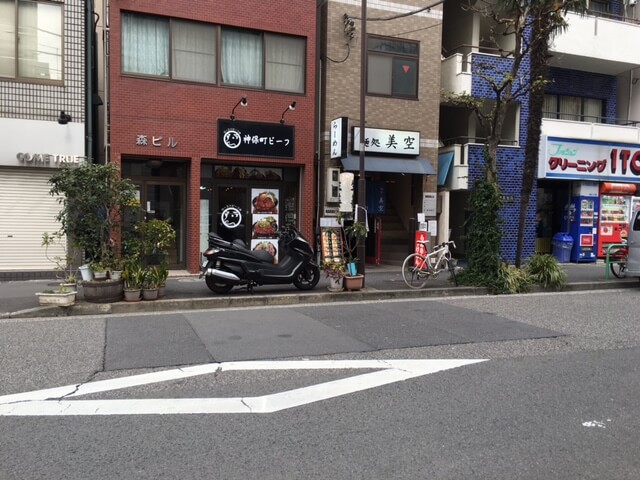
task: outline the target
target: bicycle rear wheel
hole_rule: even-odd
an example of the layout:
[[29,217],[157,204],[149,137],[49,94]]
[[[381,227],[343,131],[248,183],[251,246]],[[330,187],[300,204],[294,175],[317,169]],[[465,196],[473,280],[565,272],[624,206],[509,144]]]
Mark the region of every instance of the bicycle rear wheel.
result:
[[626,262],[612,262],[614,263],[610,263],[610,269],[614,276],[618,278],[625,278],[626,276]]
[[408,287],[411,288],[418,289],[424,287],[429,276],[429,272],[425,257],[419,254],[414,253],[406,257],[403,263],[402,272],[403,279]]

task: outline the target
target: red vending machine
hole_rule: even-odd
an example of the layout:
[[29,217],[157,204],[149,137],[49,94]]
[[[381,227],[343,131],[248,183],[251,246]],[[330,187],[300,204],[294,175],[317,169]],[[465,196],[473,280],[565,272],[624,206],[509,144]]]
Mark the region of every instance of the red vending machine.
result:
[[612,244],[619,244],[622,240],[621,232],[627,233],[630,213],[632,196],[636,191],[636,184],[603,182],[600,186],[600,206],[598,244],[598,257],[605,258],[607,247]]

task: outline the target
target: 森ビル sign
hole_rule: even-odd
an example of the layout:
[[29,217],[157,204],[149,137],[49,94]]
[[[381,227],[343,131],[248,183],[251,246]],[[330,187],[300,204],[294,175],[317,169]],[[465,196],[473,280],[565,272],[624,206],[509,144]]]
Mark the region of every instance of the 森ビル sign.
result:
[[240,121],[218,119],[218,154],[229,155],[289,158],[294,158],[295,131],[293,126],[277,124]]
[[604,181],[640,182],[640,145],[589,140],[572,139],[548,136],[541,139],[538,167],[538,178],[574,179]]

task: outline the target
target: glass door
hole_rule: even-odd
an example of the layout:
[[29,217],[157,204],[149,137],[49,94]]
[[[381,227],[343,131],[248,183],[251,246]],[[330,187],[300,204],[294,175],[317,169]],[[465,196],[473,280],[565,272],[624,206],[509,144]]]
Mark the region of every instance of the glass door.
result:
[[251,225],[249,216],[250,214],[250,201],[247,187],[243,187],[228,185],[219,185],[217,188],[217,193],[215,217],[216,231],[222,238],[228,241],[232,241],[235,239],[240,239],[248,244]]
[[149,220],[156,218],[162,220],[168,220],[176,232],[176,239],[175,244],[170,247],[167,259],[170,268],[185,267],[185,245],[184,238],[186,217],[184,213],[185,199],[185,189],[184,185],[178,184],[166,184],[145,182],[144,192],[145,196],[142,200],[142,206],[146,213],[146,218]]

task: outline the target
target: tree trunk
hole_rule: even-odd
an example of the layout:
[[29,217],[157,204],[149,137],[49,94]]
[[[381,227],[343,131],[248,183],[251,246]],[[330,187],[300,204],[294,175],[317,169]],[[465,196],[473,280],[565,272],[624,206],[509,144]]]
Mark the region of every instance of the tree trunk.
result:
[[515,259],[515,266],[519,268],[522,262],[522,255],[526,223],[526,215],[535,180],[539,154],[539,148],[541,133],[541,125],[544,101],[544,83],[541,81],[547,77],[547,60],[550,25],[543,23],[547,17],[543,15],[538,15],[532,31],[531,63],[530,70],[530,79],[538,84],[537,88],[532,88],[530,93],[527,137],[525,149],[525,156],[523,168],[516,254]]

